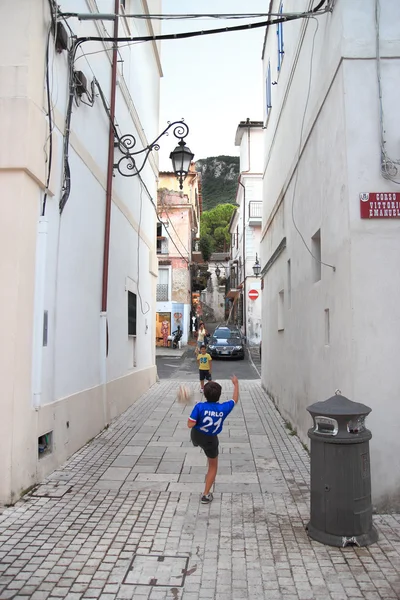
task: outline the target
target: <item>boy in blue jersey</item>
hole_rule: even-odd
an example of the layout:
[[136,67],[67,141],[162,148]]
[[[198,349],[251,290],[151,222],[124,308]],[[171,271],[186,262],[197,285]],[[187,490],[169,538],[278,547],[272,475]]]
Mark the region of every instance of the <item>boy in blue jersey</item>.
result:
[[222,389],[220,385],[214,381],[210,381],[204,389],[204,394],[206,401],[196,404],[192,411],[187,424],[191,431],[191,439],[194,446],[198,446],[202,448],[208,459],[208,470],[205,481],[205,488],[201,500],[202,504],[208,504],[213,500],[213,496],[210,491],[214,483],[216,477],[218,466],[218,449],[219,445],[218,434],[222,431],[224,420],[230,413],[238,401],[239,397],[239,384],[236,376],[231,377],[234,389],[232,400],[220,404],[219,401]]

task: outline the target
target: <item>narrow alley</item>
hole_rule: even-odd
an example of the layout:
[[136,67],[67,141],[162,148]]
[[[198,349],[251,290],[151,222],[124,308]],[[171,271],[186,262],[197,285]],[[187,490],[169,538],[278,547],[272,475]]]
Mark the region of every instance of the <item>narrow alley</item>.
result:
[[[71,600],[95,598],[106,600],[138,599],[205,600],[348,600],[400,599],[400,515],[380,515],[373,518],[379,533],[379,542],[367,548],[331,548],[309,540],[305,530],[309,514],[309,456],[296,436],[291,433],[262,389],[259,380],[241,380],[240,402],[226,422],[221,439],[220,467],[215,488],[214,500],[210,506],[200,505],[200,499],[205,473],[205,456],[190,444],[186,421],[191,408],[176,402],[177,380],[164,380],[155,385],[104,431],[73,456],[69,461],[13,507],[6,508],[0,516],[0,598],[43,600],[61,598]],[[226,400],[231,393],[231,382],[223,381],[223,395]],[[195,400],[199,400],[196,382],[190,382]]]

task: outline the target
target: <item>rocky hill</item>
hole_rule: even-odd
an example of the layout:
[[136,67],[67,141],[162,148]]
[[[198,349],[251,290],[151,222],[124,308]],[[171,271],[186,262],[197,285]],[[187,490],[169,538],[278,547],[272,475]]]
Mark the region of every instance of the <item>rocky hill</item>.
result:
[[202,185],[203,211],[209,210],[220,204],[230,203],[234,205],[236,195],[237,185],[239,174],[239,157],[233,156],[219,156],[196,160],[196,170],[202,174]]

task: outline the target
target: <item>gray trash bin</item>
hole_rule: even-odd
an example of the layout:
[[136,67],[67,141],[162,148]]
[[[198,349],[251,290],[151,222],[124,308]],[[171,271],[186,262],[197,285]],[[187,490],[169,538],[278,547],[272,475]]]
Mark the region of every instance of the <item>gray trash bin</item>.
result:
[[314,426],[307,432],[311,442],[311,508],[310,521],[307,528],[308,534],[312,539],[328,545],[342,547],[349,545],[365,546],[377,541],[378,535],[372,523],[372,512],[369,443],[372,436],[370,431],[365,428],[365,418],[371,412],[370,408],[360,403],[353,402],[339,393],[323,402],[318,402],[306,408],[313,418]]

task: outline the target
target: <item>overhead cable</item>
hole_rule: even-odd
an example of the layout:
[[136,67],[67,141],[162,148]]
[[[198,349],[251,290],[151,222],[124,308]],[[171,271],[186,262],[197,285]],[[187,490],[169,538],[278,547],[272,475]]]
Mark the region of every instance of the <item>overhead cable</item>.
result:
[[[324,4],[325,0],[322,0],[314,10],[306,12],[286,15],[282,13],[278,18],[261,22],[235,26],[233,27],[224,27],[215,29],[169,34],[164,34],[149,36],[134,36],[113,38],[111,37],[92,36],[78,37],[74,42],[74,48],[75,54],[78,47],[83,43],[90,42],[102,42],[107,41],[111,42],[150,41],[175,40],[226,33],[255,29],[265,27],[295,20],[302,18],[308,18],[317,14],[321,15],[332,11],[330,7],[320,11],[317,9]],[[61,15],[66,18],[66,13]]]

